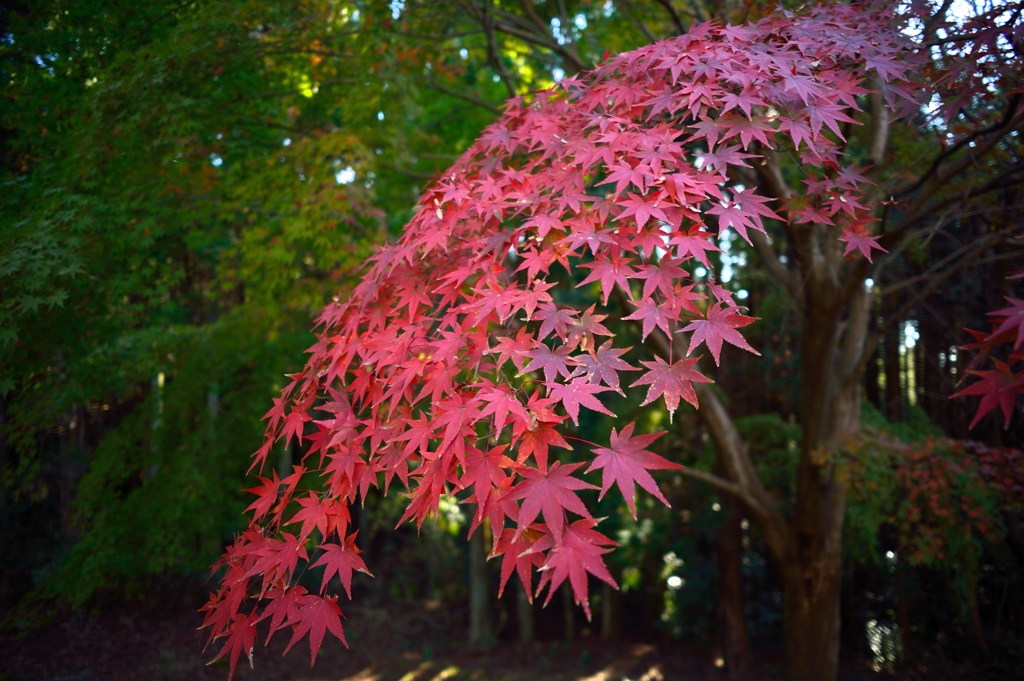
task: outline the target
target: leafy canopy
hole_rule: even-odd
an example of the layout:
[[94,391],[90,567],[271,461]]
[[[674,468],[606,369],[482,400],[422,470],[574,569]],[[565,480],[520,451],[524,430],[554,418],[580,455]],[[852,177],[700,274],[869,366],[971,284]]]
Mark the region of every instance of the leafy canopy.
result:
[[[566,579],[589,617],[587,574],[614,585],[601,557],[615,544],[601,533],[578,492],[596,487],[580,478],[583,462],[551,461],[552,447],[577,453],[565,421],[578,424],[582,409],[609,414],[601,394],[622,390],[620,371],[640,370],[631,386],[648,386],[646,404],[662,398],[671,413],[682,399],[698,407],[693,382],[710,382],[698,369],[698,356],[669,363],[657,356],[633,368],[623,358],[595,305],[582,310],[555,299],[577,270],[589,272],[578,287],[599,284],[601,304],[614,297],[642,327],[642,335],[667,337],[670,347],[680,333],[690,332],[689,355],[705,343],[718,363],[723,341],[753,352],[738,330],[754,320],[720,286],[703,296],[683,267],[693,258],[703,262],[706,239],[731,229],[749,241],[750,230],[764,231],[764,218],[781,219],[755,189],[735,184],[729,170],[757,162],[764,146],[800,156],[810,186],[803,203],[789,212],[794,222],[827,224],[857,250],[850,257],[870,257],[877,247],[860,169],[842,164],[843,124],[851,124],[868,79],[898,114],[917,110],[919,97],[909,79],[917,58],[889,14],[835,5],[796,15],[785,12],[748,26],[697,25],[688,34],[612,58],[581,78],[566,78],[550,90],[510,100],[501,118],[427,191],[398,242],[379,249],[350,298],[327,305],[310,358],[269,410],[266,438],[252,465],[261,469],[275,443],[296,440],[308,446],[303,464],[284,480],[269,479],[258,490],[252,523],[224,556],[222,584],[204,609],[211,639],[227,638],[221,654],[250,653],[252,635],[236,633],[258,622],[257,612],[289,610],[270,627],[292,626],[296,637],[310,630],[314,658],[326,629],[342,638],[339,611],[324,582],[319,594],[293,595],[299,561],[323,561],[347,570],[363,566],[349,532],[347,506],[395,474],[407,486],[409,502],[402,521],[436,515],[442,495],[472,490],[476,525],[487,523],[494,541],[492,556],[503,555],[503,583],[517,570],[528,596],[534,593],[532,569],[541,568],[537,592],[548,587],[548,598]],[[595,454],[589,470],[602,470],[602,495],[616,483],[632,507],[635,482],[662,499],[649,471],[675,466],[644,449],[657,435],[636,435],[628,424],[606,446],[585,443]]]

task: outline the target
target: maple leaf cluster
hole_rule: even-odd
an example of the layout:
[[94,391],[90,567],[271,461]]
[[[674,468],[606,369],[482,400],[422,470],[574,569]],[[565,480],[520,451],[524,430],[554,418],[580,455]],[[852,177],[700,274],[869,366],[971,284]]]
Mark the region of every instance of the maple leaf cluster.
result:
[[[683,400],[698,407],[693,382],[708,382],[692,354],[704,343],[718,364],[723,342],[754,352],[738,330],[753,321],[723,287],[690,279],[691,260],[710,268],[707,252],[719,250],[712,239],[731,229],[745,239],[780,217],[754,189],[733,184],[729,169],[759,162],[762,147],[784,150],[800,158],[808,178],[805,198],[787,211],[791,221],[829,226],[867,257],[875,247],[859,169],[842,164],[843,123],[852,123],[866,81],[881,85],[891,108],[903,113],[917,109],[911,50],[889,14],[831,5],[800,16],[783,12],[751,26],[696,25],[688,34],[612,58],[581,78],[566,78],[553,89],[510,101],[500,119],[428,190],[397,243],[379,248],[351,296],[326,307],[309,360],[269,410],[266,437],[252,464],[261,468],[274,444],[296,441],[305,448],[303,462],[286,479],[260,478],[250,527],[224,555],[220,588],[204,609],[211,640],[226,638],[221,655],[251,657],[257,624],[269,619],[270,634],[290,626],[293,644],[308,633],[313,660],[327,630],[344,640],[339,606],[326,589],[336,573],[349,593],[353,571],[368,572],[350,533],[349,505],[398,478],[410,500],[402,519],[422,524],[448,493],[475,505],[471,532],[486,523],[493,539],[491,556],[502,558],[501,589],[516,572],[529,598],[547,589],[547,599],[567,579],[589,618],[588,574],[616,586],[602,559],[615,543],[603,534],[577,492],[598,488],[580,476],[601,470],[601,496],[617,485],[634,516],[634,482],[667,504],[649,471],[678,467],[646,449],[660,434],[634,434],[633,424],[612,432],[608,446],[592,445],[591,463],[554,461],[554,449],[577,453],[566,432],[584,409],[613,416],[601,395],[624,392],[621,372],[638,371],[630,386],[647,386],[646,405],[661,400],[672,414]],[[597,306],[615,294],[643,335],[689,333],[688,358],[672,362],[659,357],[629,365]],[[584,310],[557,302],[551,289],[574,282],[600,291],[599,301]],[[300,563],[327,566],[319,594],[294,584]]]
[[[964,329],[975,338],[975,342],[965,345],[963,349],[981,351],[971,361],[964,373],[981,379],[952,395],[950,399],[966,396],[980,396],[981,400],[969,428],[974,428],[987,414],[998,406],[1004,417],[1004,427],[1009,428],[1017,396],[1024,393],[1024,368],[1015,369],[1024,359],[1024,352],[1021,348],[1024,343],[1024,300],[1007,296],[1008,307],[988,313],[993,319],[992,331],[986,332]],[[1012,346],[1006,361],[992,358],[993,369],[980,370],[993,351],[1006,346]],[[1024,270],[1011,275],[1008,279],[1024,279]]]

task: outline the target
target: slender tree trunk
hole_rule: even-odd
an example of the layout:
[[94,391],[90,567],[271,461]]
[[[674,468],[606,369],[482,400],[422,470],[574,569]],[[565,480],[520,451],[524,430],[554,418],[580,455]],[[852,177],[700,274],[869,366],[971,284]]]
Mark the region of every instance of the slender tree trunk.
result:
[[968,587],[967,591],[970,622],[971,626],[972,632],[979,647],[982,651],[988,653],[989,647],[982,627],[981,618],[977,596],[977,578],[972,575],[968,577]]
[[573,598],[569,581],[568,580],[563,583],[561,590],[563,602],[564,628],[564,636],[566,641],[572,641],[575,637],[575,623]]
[[[621,592],[602,582],[602,605],[601,638],[607,641],[613,641],[620,639],[619,614],[621,607]],[[616,580],[620,582],[620,577],[616,575]]]
[[874,356],[870,360],[867,365],[865,372],[865,384],[866,398],[877,408],[883,413],[885,413],[885,406],[881,395],[879,383],[880,373],[878,363],[878,357]]
[[63,539],[68,545],[73,544],[76,538],[73,517],[73,503],[75,495],[76,480],[72,449],[72,437],[71,428],[74,421],[75,412],[73,409],[64,421],[59,439],[60,507]]
[[743,548],[739,503],[732,495],[725,494],[721,496],[723,520],[719,533],[718,560],[720,638],[728,677],[732,681],[746,681],[753,676],[753,657],[744,617],[741,564]]
[[531,644],[535,639],[535,628],[533,607],[528,599],[525,590],[520,586],[516,590],[516,596],[517,616],[520,642],[524,644]]
[[908,586],[910,574],[905,555],[901,552],[897,554],[896,573],[897,598],[896,621],[899,631],[899,641],[904,659],[911,657],[913,643],[910,630],[910,596]]
[[494,645],[495,640],[491,621],[489,595],[490,586],[487,578],[486,561],[486,550],[484,534],[482,530],[474,533],[469,542],[469,640],[470,644],[480,649],[488,649]]
[[[8,497],[6,489],[0,485],[0,546],[11,547],[8,532],[9,523],[8,518]],[[6,442],[6,407],[4,394],[0,391],[0,471],[4,470],[8,463],[8,458]],[[13,596],[13,587],[8,569],[0,570],[0,607],[6,607]]]
[[[893,421],[900,421],[902,416],[901,372],[899,351],[900,337],[899,325],[897,324],[886,332],[883,343],[885,382],[884,398],[885,406],[883,412],[887,418]],[[890,294],[885,302],[888,313],[894,312],[899,304],[896,294]]]

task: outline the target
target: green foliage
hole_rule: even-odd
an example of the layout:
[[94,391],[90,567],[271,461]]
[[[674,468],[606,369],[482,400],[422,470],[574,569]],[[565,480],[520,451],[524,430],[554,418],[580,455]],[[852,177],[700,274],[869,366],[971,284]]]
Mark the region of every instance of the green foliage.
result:
[[923,442],[928,438],[940,438],[944,436],[943,431],[931,422],[927,414],[917,405],[909,406],[906,419],[902,421],[889,421],[873,403],[863,402],[861,408],[861,424],[869,429],[890,434],[903,444],[915,444]]
[[[126,585],[149,574],[204,569],[219,552],[224,538],[238,528],[248,456],[260,444],[260,418],[287,371],[315,339],[308,331],[313,315],[352,280],[353,268],[383,236],[383,221],[365,181],[338,181],[342,169],[364,178],[370,155],[355,132],[333,125],[330,115],[344,98],[359,101],[356,84],[346,94],[335,88],[373,44],[358,44],[353,55],[342,54],[351,15],[332,13],[332,3],[150,3],[127,15],[105,2],[70,3],[35,3],[26,15],[11,17],[10,40],[0,41],[0,125],[3,129],[0,205],[0,393],[5,393],[7,443],[13,454],[2,480],[17,496],[40,500],[49,493],[45,476],[63,461],[38,443],[68,425],[74,409],[83,409],[100,444],[87,453],[88,470],[69,509],[78,540],[57,570],[45,574],[41,593],[84,601],[99,588]],[[102,420],[109,408],[129,412],[118,424]]]

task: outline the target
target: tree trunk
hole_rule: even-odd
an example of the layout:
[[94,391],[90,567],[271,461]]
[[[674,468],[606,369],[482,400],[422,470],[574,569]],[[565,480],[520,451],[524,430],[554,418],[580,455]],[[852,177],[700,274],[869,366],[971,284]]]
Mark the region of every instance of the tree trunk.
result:
[[[0,485],[0,546],[11,547],[9,535],[8,506],[8,497],[6,488]],[[6,407],[4,393],[0,391],[0,471],[6,470],[8,459],[6,441]],[[6,609],[13,599],[14,591],[9,570],[0,570],[0,608]]]
[[970,621],[972,632],[979,647],[983,652],[988,653],[989,647],[982,626],[980,613],[977,596],[977,578],[972,573],[968,577],[968,601]]
[[813,575],[809,580],[795,565],[786,570],[784,586],[785,593],[784,618],[784,656],[786,667],[785,678],[789,681],[829,681],[837,677],[840,645],[840,611],[841,561],[834,561],[835,565],[810,566]]
[[575,627],[574,606],[573,597],[569,581],[568,580],[563,583],[562,589],[564,624],[564,637],[566,641],[572,641],[575,637]]
[[[619,612],[621,608],[621,591],[614,589],[606,583],[602,583],[602,605],[601,638],[607,641],[613,641],[620,639]],[[621,577],[616,574],[616,581],[621,582]]]
[[479,649],[487,649],[493,646],[495,641],[490,614],[489,591],[490,587],[486,572],[486,550],[484,534],[482,530],[474,533],[469,542],[469,643]]
[[535,638],[535,631],[533,607],[527,597],[525,590],[520,586],[516,590],[516,594],[517,616],[520,642],[524,644],[529,644],[533,642]]
[[[761,526],[765,541],[782,571],[785,594],[784,630],[785,678],[789,681],[834,681],[838,672],[840,637],[840,601],[842,578],[842,538],[847,492],[843,477],[838,475],[833,454],[858,435],[866,338],[873,297],[864,285],[869,269],[866,261],[856,264],[843,283],[836,274],[843,265],[842,250],[832,241],[819,241],[823,233],[809,232],[802,235],[797,254],[806,277],[798,292],[803,312],[800,421],[803,432],[791,523],[778,510],[776,503],[760,481],[746,447],[722,400],[704,384],[693,384],[701,407],[697,411],[713,440],[728,478],[691,472],[690,477],[706,481],[727,492],[739,495],[746,512]],[[665,357],[682,356],[659,334],[651,336]],[[898,372],[886,378],[886,386],[899,381]]]
[[[902,419],[902,408],[901,377],[899,348],[901,334],[897,323],[886,332],[883,343],[885,382],[884,399],[885,405],[884,414],[890,421],[898,421]],[[887,313],[893,313],[899,305],[897,294],[890,294],[885,301]]]
[[723,494],[721,498],[723,514],[723,522],[719,533],[718,564],[720,637],[728,678],[732,681],[746,681],[753,676],[753,657],[744,617],[741,564],[743,548],[739,504],[733,495]]
[[788,543],[782,563],[785,590],[784,641],[787,681],[832,681],[838,673],[841,624],[840,603],[842,576],[842,539],[847,489],[841,477],[837,475],[834,453],[859,430],[862,379],[853,373],[863,348],[870,311],[870,299],[863,289],[855,293],[848,307],[839,303],[836,290],[822,285],[808,295],[802,349],[801,454],[797,472],[796,501]]

